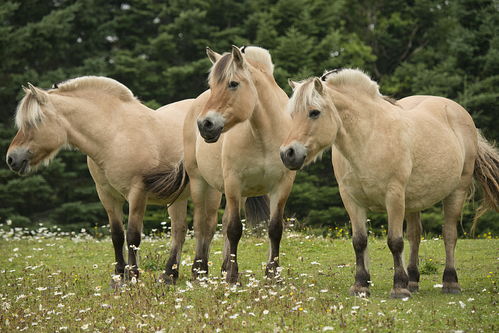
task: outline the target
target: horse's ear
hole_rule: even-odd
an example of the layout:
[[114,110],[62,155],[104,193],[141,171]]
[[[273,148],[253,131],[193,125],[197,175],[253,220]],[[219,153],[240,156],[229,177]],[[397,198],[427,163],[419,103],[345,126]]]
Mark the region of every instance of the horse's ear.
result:
[[244,65],[244,59],[243,55],[241,51],[237,46],[233,45],[232,46],[232,54],[234,61],[238,67],[242,68]]
[[222,56],[218,53],[212,50],[211,48],[207,47],[206,48],[206,52],[209,59],[212,63],[213,64],[217,62],[221,57]]
[[317,92],[321,95],[323,94],[324,90],[322,83],[320,79],[321,78],[315,77],[314,80],[314,87]]
[[47,93],[43,90],[36,87],[30,83],[28,81],[28,86],[29,90],[33,95],[40,105],[46,103],[47,99]]
[[23,90],[26,94],[31,91],[30,90],[30,89],[23,85],[21,85],[21,86]]
[[288,83],[290,87],[291,87],[294,91],[295,89],[297,85],[298,84],[290,79],[288,79]]

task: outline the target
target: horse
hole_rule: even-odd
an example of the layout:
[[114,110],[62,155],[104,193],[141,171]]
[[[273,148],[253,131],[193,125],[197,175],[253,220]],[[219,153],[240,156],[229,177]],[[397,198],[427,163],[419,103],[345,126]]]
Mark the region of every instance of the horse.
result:
[[[396,102],[380,94],[378,84],[362,71],[355,69],[344,69],[327,73],[320,79],[316,77],[299,82],[289,81],[294,90],[288,106],[293,119],[293,124],[288,136],[281,147],[280,155],[284,164],[293,171],[299,169],[315,160],[326,149],[332,146],[332,162],[341,197],[350,219],[352,227],[352,241],[356,259],[355,284],[349,289],[352,295],[369,295],[370,274],[368,269],[366,217],[367,210],[386,211],[388,218],[387,244],[393,256],[394,266],[394,280],[390,295],[394,298],[404,298],[419,290],[418,254],[422,228],[419,212],[443,200],[444,215],[443,236],[445,244],[446,262],[443,274],[443,293],[459,293],[461,289],[459,284],[455,267],[454,253],[457,240],[457,223],[474,178],[483,186],[487,205],[497,211],[499,194],[499,155],[496,148],[487,142],[477,130],[471,117],[465,109],[456,102],[442,97],[430,96],[411,96]],[[406,271],[403,261],[403,227],[404,217],[407,223],[407,234],[410,245],[410,260]]]
[[[189,191],[187,186],[188,180],[184,175],[181,162],[183,154],[182,135],[183,122],[193,100],[184,100],[164,106],[155,111],[142,104],[126,86],[111,78],[92,76],[83,76],[61,83],[46,91],[28,83],[28,88],[23,87],[25,94],[18,106],[15,121],[18,131],[7,150],[6,161],[10,169],[23,176],[35,170],[41,165],[48,165],[61,149],[73,147],[87,155],[87,163],[100,200],[106,211],[109,221],[116,262],[112,286],[120,286],[125,279],[137,279],[139,275],[138,254],[143,224],[143,217],[147,204],[170,205],[168,209],[172,225],[172,243],[171,252],[162,279],[174,283],[178,277],[178,267],[187,229],[185,221]],[[128,266],[124,258],[124,248],[123,205],[126,200],[129,204],[129,215],[126,236],[128,251]]]
[[[267,50],[254,46],[240,48],[233,46],[231,52],[221,55],[207,48],[207,54],[212,64],[208,79],[210,88],[199,96],[194,101],[184,124],[184,148],[185,170],[189,176],[191,194],[194,205],[194,224],[197,243],[195,260],[192,270],[194,276],[208,273],[209,246],[216,228],[217,210],[223,192],[226,198],[226,208],[222,219],[225,242],[223,256],[222,273],[228,283],[238,283],[237,247],[243,230],[240,214],[241,207],[253,197],[260,196],[260,200],[252,202],[261,208],[264,203],[261,196],[267,194],[270,202],[270,220],[268,226],[268,233],[270,240],[269,258],[266,268],[266,277],[273,278],[279,275],[279,250],[283,229],[283,217],[285,205],[294,181],[295,173],[284,167],[279,158],[279,146],[286,136],[291,123],[291,116],[285,112],[288,97],[275,81],[273,75],[274,66]],[[269,217],[255,211],[254,216]],[[247,220],[252,212],[247,209],[246,214]]]

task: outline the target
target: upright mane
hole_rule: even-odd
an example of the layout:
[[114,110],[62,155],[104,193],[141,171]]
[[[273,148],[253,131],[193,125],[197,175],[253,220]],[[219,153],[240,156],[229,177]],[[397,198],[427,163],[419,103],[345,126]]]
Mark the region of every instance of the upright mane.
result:
[[373,81],[370,76],[365,73],[359,69],[346,68],[341,70],[327,72],[322,76],[322,80],[329,84],[333,86],[350,86],[358,90],[364,90],[368,94],[372,96],[381,96],[377,82]]
[[[237,69],[233,62],[231,53],[224,53],[220,59],[212,66],[208,79],[210,83],[218,83],[229,80],[235,73]],[[250,61],[266,72],[271,75],[273,74],[274,65],[272,61],[271,56],[268,50],[255,46],[244,46],[239,49],[244,55],[245,59]]]
[[[380,93],[378,83],[371,79],[367,74],[360,70],[347,68],[347,69],[327,71],[321,76],[320,80],[333,87],[350,87],[356,95],[361,91],[373,98],[381,98],[395,106],[401,107],[395,99],[385,96]],[[288,104],[288,110],[291,114],[302,111],[310,107],[321,108],[321,104],[325,102],[318,92],[314,89],[313,78],[308,78],[298,83]]]
[[[135,99],[134,95],[126,86],[115,80],[110,78],[97,76],[84,76],[65,81],[56,85],[54,89],[49,90],[46,94],[50,94],[60,92],[71,92],[84,89],[95,89],[114,96],[125,102],[130,101]],[[15,123],[17,128],[20,129],[26,126],[37,126],[43,118],[44,115],[39,103],[31,91],[25,88],[26,95],[23,98],[18,105],[15,118]]]
[[119,82],[111,78],[98,76],[83,76],[65,81],[57,85],[56,91],[64,92],[68,92],[83,89],[95,89],[99,90],[104,91],[109,94],[113,95],[124,101],[130,101],[135,98],[132,92],[126,86]]

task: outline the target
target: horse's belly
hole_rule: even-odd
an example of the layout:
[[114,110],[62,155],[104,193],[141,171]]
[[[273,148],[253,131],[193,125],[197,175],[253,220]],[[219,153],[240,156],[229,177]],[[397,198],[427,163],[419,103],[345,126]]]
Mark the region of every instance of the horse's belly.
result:
[[406,209],[410,211],[419,211],[430,207],[446,198],[450,194],[458,187],[462,180],[462,166],[451,166],[445,170],[433,174],[423,173],[417,174],[411,177],[406,189]]

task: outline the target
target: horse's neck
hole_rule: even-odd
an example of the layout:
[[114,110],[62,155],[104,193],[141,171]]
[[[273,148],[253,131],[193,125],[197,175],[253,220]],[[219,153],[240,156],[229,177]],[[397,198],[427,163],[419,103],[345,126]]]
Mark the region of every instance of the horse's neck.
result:
[[287,135],[287,131],[289,127],[290,117],[285,110],[286,104],[288,100],[287,96],[277,85],[267,81],[265,84],[258,84],[257,89],[259,97],[259,100],[249,120],[253,134],[257,139],[261,139],[262,143],[267,144],[272,143],[277,140],[269,140],[269,137],[278,139],[281,136]]
[[109,102],[111,98],[101,97],[99,98],[85,99],[81,97],[59,96],[54,103],[58,113],[63,117],[68,138],[68,143],[92,158],[96,162],[100,160],[99,156],[105,153],[108,146],[112,144],[112,139],[118,130],[112,127],[117,127],[115,113],[120,112],[121,106]]
[[[335,145],[346,158],[354,165],[362,164],[364,160],[357,160],[358,158],[363,159],[362,153],[365,149],[364,148],[369,146],[373,133],[380,130],[383,124],[387,122],[389,116],[385,108],[389,107],[383,103],[381,105],[373,101],[367,102],[356,99],[351,99],[351,101],[346,107],[338,109],[338,114],[341,119],[342,125],[337,134]],[[383,144],[382,141],[377,144]]]

